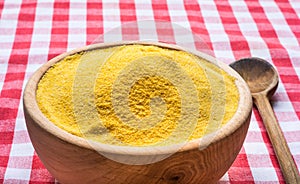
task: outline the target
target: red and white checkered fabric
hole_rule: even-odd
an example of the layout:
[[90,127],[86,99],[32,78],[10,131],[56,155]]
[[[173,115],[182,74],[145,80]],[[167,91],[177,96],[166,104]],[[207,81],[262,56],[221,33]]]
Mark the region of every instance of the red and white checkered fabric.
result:
[[[186,35],[174,30],[173,23],[181,26],[201,37],[208,45],[219,60],[229,63],[238,59],[251,56],[261,57],[275,65],[280,76],[280,83],[277,91],[272,101],[275,113],[297,165],[300,169],[300,39],[300,2],[294,1],[227,1],[183,1],[146,0],[140,1],[128,0],[119,2],[108,0],[101,2],[94,0],[84,2],[80,0],[61,1],[42,0],[38,1],[22,0],[6,1],[0,0],[0,7],[0,151],[0,183],[56,183],[54,179],[45,168],[34,151],[27,133],[22,108],[22,92],[27,80],[36,69],[51,58],[68,50],[92,43],[95,39],[104,42],[120,40],[141,39],[148,38],[154,35],[158,41],[166,39],[177,44],[178,40],[188,40],[195,43],[197,49],[200,43],[190,35]],[[254,109],[248,134],[243,147],[235,162],[219,183],[285,183],[269,139],[258,112]],[[163,30],[153,24],[154,30],[148,30],[144,26],[138,25],[144,20],[151,20],[155,22],[165,21]],[[112,29],[111,36],[100,36]],[[130,22],[129,26],[113,29]]]

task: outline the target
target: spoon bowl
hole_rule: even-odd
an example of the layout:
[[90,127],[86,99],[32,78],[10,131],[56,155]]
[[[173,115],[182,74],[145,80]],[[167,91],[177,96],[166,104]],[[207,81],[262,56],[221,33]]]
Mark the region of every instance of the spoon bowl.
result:
[[261,93],[266,93],[269,99],[272,97],[276,90],[278,85],[279,80],[278,79],[278,75],[276,70],[271,64],[264,60],[259,58],[245,58],[231,64],[230,66],[238,72],[244,79],[248,85],[252,94]]

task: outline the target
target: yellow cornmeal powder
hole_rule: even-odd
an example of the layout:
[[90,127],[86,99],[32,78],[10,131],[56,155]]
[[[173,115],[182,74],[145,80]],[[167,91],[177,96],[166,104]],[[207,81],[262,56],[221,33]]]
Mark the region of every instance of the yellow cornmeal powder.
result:
[[[235,78],[231,76],[213,64],[186,52],[162,48],[155,46],[127,45],[110,48],[94,50],[69,56],[52,66],[45,74],[38,84],[37,95],[38,105],[47,118],[57,126],[72,134],[108,144],[139,146],[154,145],[161,145],[177,143],[198,138],[219,128],[231,119],[237,109],[239,98],[238,90],[235,84]],[[86,88],[91,88],[90,92],[82,94],[78,93]],[[196,121],[183,121],[191,116],[195,117]],[[182,75],[178,75],[175,70],[182,71]],[[191,103],[183,103],[189,99],[193,99]],[[76,88],[78,83],[84,85],[80,88]],[[180,84],[192,81],[192,86],[188,84]],[[168,72],[167,68],[174,69]],[[196,107],[196,111],[191,110]]]

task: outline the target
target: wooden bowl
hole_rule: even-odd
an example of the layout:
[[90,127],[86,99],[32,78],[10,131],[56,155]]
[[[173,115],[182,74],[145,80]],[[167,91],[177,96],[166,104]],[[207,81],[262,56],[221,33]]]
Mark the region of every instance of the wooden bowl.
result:
[[[172,148],[168,147],[162,147],[159,149],[138,149],[119,146],[114,146],[97,143],[92,146],[84,139],[73,135],[59,128],[47,119],[40,110],[37,103],[36,96],[37,84],[45,72],[55,63],[70,55],[83,51],[133,43],[114,43],[112,44],[98,44],[85,47],[65,53],[54,58],[45,64],[35,72],[28,82],[24,92],[23,104],[27,128],[33,145],[40,159],[51,174],[61,183],[166,183],[216,183],[225,173],[229,169],[239,152],[246,136],[250,120],[252,105],[252,100],[250,92],[245,82],[235,71],[225,64],[218,63],[220,67],[228,73],[236,78],[236,84],[238,88],[240,97],[239,103],[237,111],[230,121],[216,132],[210,139],[203,138],[194,140],[187,143],[177,152],[158,162],[142,165],[130,165],[122,163],[109,159],[105,155],[109,155],[115,158],[143,160],[155,157],[162,157],[173,152]],[[159,43],[137,42],[140,44],[151,45],[180,50],[186,50],[177,46]],[[197,51],[192,53],[211,61],[213,58]],[[203,146],[199,149],[199,141]],[[99,151],[105,154],[99,154]]]

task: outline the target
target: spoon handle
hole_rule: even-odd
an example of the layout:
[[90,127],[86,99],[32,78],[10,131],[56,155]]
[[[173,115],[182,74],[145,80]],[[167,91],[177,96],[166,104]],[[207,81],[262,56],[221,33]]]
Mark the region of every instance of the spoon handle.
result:
[[272,108],[268,99],[264,94],[259,94],[261,95],[254,95],[254,102],[256,105],[262,118],[269,137],[281,168],[281,170],[285,179],[286,183],[291,184],[300,184],[300,179],[299,172],[295,163],[293,159],[284,136],[277,121]]

